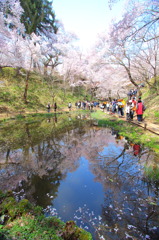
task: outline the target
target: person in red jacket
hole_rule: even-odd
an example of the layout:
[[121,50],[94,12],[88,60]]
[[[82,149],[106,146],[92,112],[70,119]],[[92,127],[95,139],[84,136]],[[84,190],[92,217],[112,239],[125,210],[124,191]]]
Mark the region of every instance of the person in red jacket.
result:
[[137,117],[138,122],[142,122],[143,120],[143,115],[145,108],[145,107],[142,101],[141,102],[141,97],[139,97],[138,100],[136,107],[136,111]]

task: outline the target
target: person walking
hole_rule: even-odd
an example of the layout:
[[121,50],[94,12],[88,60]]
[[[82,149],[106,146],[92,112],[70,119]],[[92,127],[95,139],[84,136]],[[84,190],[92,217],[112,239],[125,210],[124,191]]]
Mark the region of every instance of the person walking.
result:
[[49,102],[46,107],[47,107],[48,114],[50,112],[51,106]]
[[113,98],[112,107],[112,113],[116,113],[117,109],[116,107],[117,103],[118,102],[114,99]]
[[118,112],[119,116],[123,117],[124,115],[124,106],[123,99],[118,100],[118,104],[117,102],[118,108]]
[[133,97],[131,107],[131,117],[133,121],[134,114],[136,110],[137,101],[136,101],[135,97]]
[[83,101],[83,108],[85,111],[86,107],[86,103],[87,102]]
[[129,122],[130,118],[130,103],[131,102],[127,101],[125,110],[126,114],[126,120],[128,120]]
[[78,107],[78,103],[76,101],[75,104],[76,110]]
[[68,104],[69,111],[71,111],[72,105],[70,101]]
[[54,104],[54,112],[56,112],[57,106],[56,101]]
[[107,112],[109,112],[110,104],[111,103],[107,102],[106,105]]
[[136,105],[136,109],[137,119],[140,124],[143,120],[143,114],[145,110],[145,107],[142,101],[141,100],[141,96],[140,98],[139,96],[138,101]]

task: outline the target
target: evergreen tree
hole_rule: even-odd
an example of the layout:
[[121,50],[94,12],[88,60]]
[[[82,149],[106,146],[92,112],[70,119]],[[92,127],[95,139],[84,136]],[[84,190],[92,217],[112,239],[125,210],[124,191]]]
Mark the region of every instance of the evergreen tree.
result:
[[55,18],[55,14],[52,7],[52,1],[46,0],[20,0],[20,3],[24,11],[21,18],[22,23],[25,25],[26,33],[29,34],[33,33],[33,32],[38,35],[46,34],[46,31],[52,32],[56,33],[57,31],[56,21]]

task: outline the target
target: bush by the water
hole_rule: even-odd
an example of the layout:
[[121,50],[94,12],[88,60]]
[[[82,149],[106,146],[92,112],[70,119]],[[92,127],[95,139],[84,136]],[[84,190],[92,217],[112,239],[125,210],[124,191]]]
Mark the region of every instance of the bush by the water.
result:
[[0,191],[0,240],[12,240],[10,239],[18,240],[26,239],[28,240],[32,240],[36,239],[41,240],[50,240],[48,239],[60,240],[64,239],[65,240],[71,239],[72,240],[92,240],[91,234],[80,228],[76,226],[75,221],[69,221],[65,223],[55,217],[45,217],[42,211],[42,208],[38,206],[33,206],[26,198],[18,202],[15,199],[12,192],[8,192],[5,194]]

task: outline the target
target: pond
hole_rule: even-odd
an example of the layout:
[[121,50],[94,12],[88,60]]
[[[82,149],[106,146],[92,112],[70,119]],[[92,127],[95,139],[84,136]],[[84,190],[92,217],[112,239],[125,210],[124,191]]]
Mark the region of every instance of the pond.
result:
[[153,152],[136,143],[133,143],[121,136],[113,129],[106,127],[97,127],[92,120],[88,120],[88,116],[79,115],[75,117],[67,115],[56,115],[46,119],[39,119],[8,122],[0,126],[0,190],[7,190],[12,189],[17,199],[28,198],[31,202],[43,206],[46,216],[58,216],[62,221],[74,220],[79,226],[92,233],[94,239],[115,239],[119,240],[124,239],[159,239],[159,200],[158,196],[159,192],[159,185],[154,181],[149,181],[145,174],[145,166],[157,166],[156,159]]

